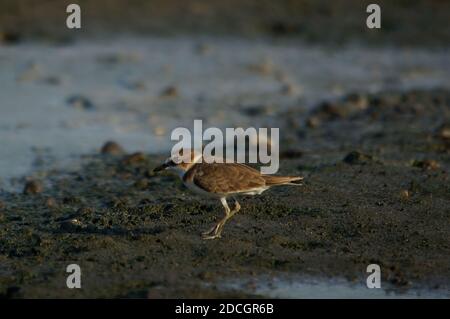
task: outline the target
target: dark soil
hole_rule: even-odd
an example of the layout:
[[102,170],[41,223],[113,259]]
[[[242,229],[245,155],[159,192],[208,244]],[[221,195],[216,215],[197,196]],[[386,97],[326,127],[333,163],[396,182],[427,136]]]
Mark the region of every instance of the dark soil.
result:
[[381,29],[370,29],[365,25],[368,14],[365,8],[374,1],[366,0],[337,0],[333,1],[321,0],[245,0],[211,0],[207,1],[191,0],[155,0],[151,1],[131,0],[126,1],[118,0],[79,0],[75,2],[81,6],[82,26],[81,30],[68,29],[65,24],[68,16],[65,8],[72,2],[48,0],[32,1],[3,0],[0,5],[0,42],[13,45],[30,38],[44,39],[50,42],[66,43],[79,37],[125,33],[148,35],[229,35],[249,37],[269,36],[275,38],[293,38],[315,43],[324,43],[339,44],[356,41],[372,44],[390,44],[412,46],[436,46],[447,45],[450,40],[450,25],[448,21],[449,1],[428,0],[402,1],[379,0],[375,3],[381,6]]
[[[279,121],[290,128],[291,135],[284,134],[280,174],[305,175],[305,185],[272,189],[259,196],[240,199],[242,209],[226,226],[221,240],[205,241],[199,236],[223,214],[219,202],[198,197],[189,192],[176,177],[168,174],[154,175],[151,170],[166,157],[139,153],[126,155],[99,154],[87,156],[82,170],[49,171],[41,192],[0,193],[0,295],[8,297],[247,297],[242,292],[222,292],[216,285],[226,278],[287,273],[327,277],[338,276],[358,281],[365,281],[367,264],[378,263],[382,270],[382,279],[400,290],[409,288],[446,289],[450,288],[450,185],[449,181],[450,143],[442,130],[450,121],[450,92],[445,90],[389,92],[372,95],[361,94],[333,102],[333,107],[320,105],[307,116],[295,109],[280,115]],[[67,289],[65,268],[72,263],[80,264],[82,271],[82,289]],[[306,126],[313,116],[317,125]]]

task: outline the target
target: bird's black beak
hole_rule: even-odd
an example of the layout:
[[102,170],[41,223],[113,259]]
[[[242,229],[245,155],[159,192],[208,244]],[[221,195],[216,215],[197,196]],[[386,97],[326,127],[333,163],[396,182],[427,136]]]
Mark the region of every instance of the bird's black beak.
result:
[[165,169],[170,166],[165,163],[157,167],[153,170],[154,173],[165,170]]

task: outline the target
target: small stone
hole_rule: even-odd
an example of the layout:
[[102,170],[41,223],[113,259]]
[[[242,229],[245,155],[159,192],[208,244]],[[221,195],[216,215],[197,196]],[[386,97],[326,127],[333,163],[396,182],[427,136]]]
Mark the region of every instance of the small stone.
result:
[[306,122],[306,125],[311,128],[315,128],[319,126],[321,123],[321,121],[319,117],[315,116],[312,116],[308,118]]
[[437,137],[438,137],[445,140],[450,140],[450,125],[444,124],[437,129],[436,133]]
[[87,98],[87,97],[80,95],[73,95],[69,97],[68,97],[66,101],[70,106],[76,108],[86,110],[90,110],[94,108],[94,106],[90,99]]
[[148,187],[149,183],[148,179],[141,179],[137,180],[134,184],[134,188],[135,187],[139,189],[146,189]]
[[54,208],[58,206],[57,201],[52,197],[50,197],[46,199],[45,204],[46,206],[50,208]]
[[43,191],[43,186],[41,182],[37,180],[31,180],[26,183],[24,188],[23,193],[28,195],[31,194],[35,194],[42,193]]
[[283,84],[281,88],[281,93],[285,95],[294,95],[298,93],[299,92],[298,88],[294,85],[290,83],[285,83],[287,84]]
[[440,166],[440,165],[437,161],[433,160],[423,160],[421,161],[415,161],[413,162],[413,166],[416,167],[421,168],[425,170],[435,170],[439,168]]
[[324,102],[319,106],[318,111],[318,113],[332,119],[341,118],[345,117],[345,113],[343,109],[343,108],[336,104],[329,102]]
[[266,59],[265,59],[259,63],[249,65],[248,68],[250,71],[266,76],[272,74],[274,70],[274,66],[272,62],[270,60]]
[[409,199],[410,195],[410,191],[408,190],[402,190],[400,193],[400,198],[404,200],[405,200]]
[[293,149],[289,149],[282,151],[280,154],[280,158],[288,158],[286,159],[293,158],[299,158],[303,156],[303,152],[299,150]]
[[9,45],[16,44],[20,42],[22,38],[20,34],[16,32],[12,31],[6,32],[8,31],[2,31],[4,32],[0,32],[0,43],[9,44]]
[[79,220],[75,219],[69,219],[71,220],[66,220],[61,222],[60,225],[60,229],[66,231],[75,231],[81,229],[83,225],[82,224]]
[[60,77],[56,76],[48,76],[44,78],[43,77],[42,81],[47,84],[51,85],[55,85],[56,86],[61,84],[62,83],[62,79]]
[[364,110],[368,108],[369,104],[369,100],[367,96],[362,94],[354,93],[352,94],[350,94],[345,97],[344,101],[351,105],[358,110]]
[[266,105],[262,104],[263,105],[254,105],[243,107],[241,111],[244,114],[250,117],[256,117],[260,116],[269,115],[273,113],[274,109],[274,107],[270,105]]
[[123,160],[123,163],[128,165],[129,164],[135,164],[141,162],[145,160],[145,155],[141,152],[137,152],[130,155],[125,156]]
[[76,213],[76,215],[81,216],[87,216],[91,215],[95,212],[94,208],[90,207],[83,207],[79,209],[78,209]]
[[196,52],[201,55],[205,55],[211,52],[212,50],[211,46],[207,44],[203,43],[201,43],[196,46]]
[[360,164],[364,164],[372,160],[373,159],[371,155],[364,154],[358,151],[353,151],[348,154],[347,154],[343,160],[346,163],[351,165]]
[[164,89],[161,93],[161,96],[164,97],[175,97],[179,95],[179,94],[178,90],[176,86],[168,86],[168,87]]
[[114,155],[119,155],[124,153],[124,151],[122,147],[117,143],[113,141],[107,141],[103,146],[101,150],[102,155],[103,154]]

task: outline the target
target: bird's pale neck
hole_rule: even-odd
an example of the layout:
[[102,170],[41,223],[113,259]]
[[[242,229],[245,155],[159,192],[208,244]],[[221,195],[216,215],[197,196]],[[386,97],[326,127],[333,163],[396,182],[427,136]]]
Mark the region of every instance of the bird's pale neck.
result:
[[187,172],[196,164],[201,161],[202,157],[201,153],[200,155],[194,156],[192,157],[192,161],[188,162],[182,162],[177,165],[170,168],[173,171],[178,174],[180,178],[184,178],[183,177],[185,174]]

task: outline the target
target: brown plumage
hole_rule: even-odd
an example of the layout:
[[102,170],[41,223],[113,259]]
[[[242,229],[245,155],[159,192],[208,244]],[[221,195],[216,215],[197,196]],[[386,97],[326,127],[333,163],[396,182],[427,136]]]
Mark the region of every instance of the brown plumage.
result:
[[213,227],[208,231],[203,234],[205,239],[209,239],[220,238],[225,222],[241,209],[239,204],[235,199],[235,207],[231,210],[228,206],[227,197],[238,195],[257,195],[274,186],[281,185],[297,185],[299,181],[303,181],[303,177],[262,175],[259,171],[249,166],[238,163],[205,163],[201,160],[203,155],[192,152],[185,154],[192,162],[183,162],[175,161],[170,158],[163,164],[154,171],[169,169],[176,171],[182,179],[184,184],[190,189],[200,194],[205,195],[212,196],[220,200],[225,209],[225,216]]
[[281,185],[296,181],[302,180],[302,177],[278,176],[263,175],[257,170],[244,164],[234,163],[197,163],[190,168],[183,177],[183,182],[192,182],[197,186],[205,191],[220,194],[241,193],[277,185]]

